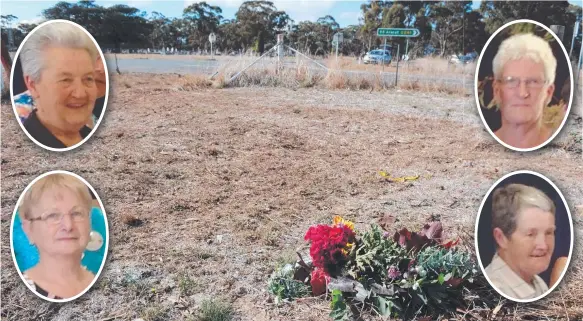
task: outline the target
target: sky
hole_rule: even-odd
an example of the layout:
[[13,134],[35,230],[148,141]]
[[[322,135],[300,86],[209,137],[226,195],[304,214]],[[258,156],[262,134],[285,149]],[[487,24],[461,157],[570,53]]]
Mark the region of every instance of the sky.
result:
[[[328,14],[334,17],[341,27],[345,27],[349,25],[358,24],[360,15],[360,6],[365,0],[345,0],[341,1],[335,0],[271,0],[275,5],[277,9],[286,11],[296,23],[307,20],[314,21]],[[156,11],[170,18],[175,17],[180,17],[184,8],[190,4],[199,1],[189,0],[159,0],[155,1],[141,0],[127,0],[123,1],[99,0],[95,3],[102,6],[110,6],[116,4],[125,4],[149,13]],[[40,1],[25,0],[1,0],[0,5],[0,11],[2,15],[11,14],[18,17],[21,23],[40,22],[42,10],[49,8],[58,2],[49,0]],[[233,19],[238,8],[244,0],[205,0],[208,4],[221,6],[224,18]],[[481,1],[473,1],[473,7],[478,8]],[[581,0],[575,0],[569,2],[581,4]]]

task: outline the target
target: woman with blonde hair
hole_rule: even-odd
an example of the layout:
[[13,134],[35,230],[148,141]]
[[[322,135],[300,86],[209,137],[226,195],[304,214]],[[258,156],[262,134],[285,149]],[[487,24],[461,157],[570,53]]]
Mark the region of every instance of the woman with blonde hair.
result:
[[551,101],[555,87],[554,83],[557,65],[557,61],[548,42],[533,34],[519,34],[510,37],[502,42],[493,60],[494,81],[493,86],[494,99],[500,110],[501,116],[501,127],[493,133],[503,142],[516,148],[530,148],[538,146],[547,141],[553,135],[553,130],[543,123],[543,110]]
[[92,199],[87,186],[74,176],[60,173],[54,173],[41,178],[32,185],[23,197],[19,210],[23,229],[30,243],[37,248],[39,255],[38,264],[23,272],[23,277],[31,288],[40,295],[53,299],[65,299],[73,297],[81,293],[90,286],[96,276],[81,265],[83,253],[90,240],[91,226],[90,212],[92,205]]

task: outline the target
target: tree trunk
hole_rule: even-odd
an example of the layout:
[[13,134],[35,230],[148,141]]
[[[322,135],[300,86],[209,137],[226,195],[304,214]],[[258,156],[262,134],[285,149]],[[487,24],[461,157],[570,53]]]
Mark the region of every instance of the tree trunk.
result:
[[263,55],[264,51],[264,44],[265,46],[264,36],[262,31],[260,31],[258,35],[258,50],[260,55]]

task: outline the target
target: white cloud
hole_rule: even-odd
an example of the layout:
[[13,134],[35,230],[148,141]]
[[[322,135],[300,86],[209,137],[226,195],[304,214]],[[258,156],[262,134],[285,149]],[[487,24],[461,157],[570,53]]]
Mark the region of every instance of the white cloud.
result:
[[133,7],[141,8],[149,6],[152,4],[152,0],[128,0],[127,3],[128,1],[127,5]]
[[[207,0],[206,2],[210,5],[217,6],[221,7],[222,9],[229,8],[236,9],[245,1],[243,0]],[[185,0],[184,2],[184,6],[185,8],[194,3],[201,2],[198,0]]]
[[47,20],[43,17],[34,17],[36,18],[20,20],[16,24],[16,26],[18,26],[22,24],[39,24]]
[[349,12],[341,12],[338,16],[339,19],[358,19],[362,17],[363,17],[362,12],[360,11],[351,11]]

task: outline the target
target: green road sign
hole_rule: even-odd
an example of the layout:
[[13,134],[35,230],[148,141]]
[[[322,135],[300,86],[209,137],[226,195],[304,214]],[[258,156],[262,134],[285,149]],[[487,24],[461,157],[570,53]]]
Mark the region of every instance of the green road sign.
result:
[[391,37],[416,37],[420,35],[420,31],[418,29],[414,28],[378,28],[377,31],[377,36],[384,37],[390,36]]

